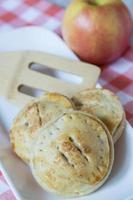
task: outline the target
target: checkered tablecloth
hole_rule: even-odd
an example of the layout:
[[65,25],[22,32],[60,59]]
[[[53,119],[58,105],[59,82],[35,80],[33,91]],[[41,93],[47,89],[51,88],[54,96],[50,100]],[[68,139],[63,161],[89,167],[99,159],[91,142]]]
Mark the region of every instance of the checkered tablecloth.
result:
[[[62,17],[64,12],[64,9],[52,4],[45,0],[0,0],[0,31],[6,30],[10,30],[16,28],[24,26],[37,25],[43,26],[55,32],[61,36],[60,30],[60,26]],[[115,92],[120,98],[124,106],[126,113],[127,119],[132,126],[133,124],[133,45],[131,45],[123,56],[115,62],[107,66],[102,66],[102,72],[100,80],[100,84],[105,88],[107,88]],[[15,198],[9,187],[6,182],[0,171],[0,200],[14,200]],[[131,10],[133,14],[133,6]]]

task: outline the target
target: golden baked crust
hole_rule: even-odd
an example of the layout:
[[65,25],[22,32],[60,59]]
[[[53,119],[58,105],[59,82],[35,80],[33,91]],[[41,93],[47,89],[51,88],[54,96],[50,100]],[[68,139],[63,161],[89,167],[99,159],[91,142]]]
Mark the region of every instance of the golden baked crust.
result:
[[48,93],[37,99],[32,101],[27,105],[24,108],[18,115],[14,121],[10,134],[10,140],[14,151],[20,158],[26,162],[29,162],[30,152],[32,151],[31,147],[32,143],[36,138],[36,131],[42,126],[53,120],[57,117],[58,117],[64,112],[70,109],[73,109],[73,106],[71,100],[70,100],[66,97],[60,94],[56,93]]
[[81,196],[89,193],[95,190],[103,184],[108,176],[112,167],[113,160],[114,156],[112,138],[103,123],[95,117],[91,115],[77,111],[69,112],[64,114],[59,118],[52,123],[47,126],[42,127],[38,132],[38,137],[31,155],[31,161],[30,163],[33,175],[39,184],[45,189],[54,193],[68,197],[72,197]]
[[118,140],[122,134],[123,133],[124,133],[126,125],[126,117],[124,112],[122,120],[118,126],[113,137],[113,139],[114,143],[118,141]]
[[75,104],[79,110],[96,115],[100,120],[102,120],[109,130],[115,142],[120,136],[123,131],[123,129],[118,129],[120,130],[117,136],[117,132],[119,125],[120,127],[121,122],[123,123],[122,126],[124,125],[125,121],[123,121],[125,115],[124,112],[123,108],[117,96],[110,91],[105,89],[101,89],[97,88],[98,89],[89,89],[81,92],[75,95],[72,99]]

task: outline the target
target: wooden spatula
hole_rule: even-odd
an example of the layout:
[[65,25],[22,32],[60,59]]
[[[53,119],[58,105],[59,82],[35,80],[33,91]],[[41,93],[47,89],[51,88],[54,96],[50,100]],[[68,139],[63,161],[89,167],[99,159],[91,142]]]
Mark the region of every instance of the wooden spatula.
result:
[[[85,89],[95,87],[97,81],[100,73],[100,69],[97,66],[78,61],[76,61],[53,55],[40,52],[25,51],[13,52],[0,53],[0,94],[8,99],[13,101],[19,104],[24,104],[34,97],[28,95],[21,92],[20,89],[23,85],[31,88],[39,89],[43,91],[59,92],[66,95],[70,96],[74,93]],[[56,77],[51,76],[47,74],[43,74],[39,72],[35,71],[29,66],[34,63],[41,64],[45,69],[46,65],[50,70],[55,70],[60,71],[74,75],[80,77],[82,81],[77,84],[71,83],[64,80],[61,80]]]

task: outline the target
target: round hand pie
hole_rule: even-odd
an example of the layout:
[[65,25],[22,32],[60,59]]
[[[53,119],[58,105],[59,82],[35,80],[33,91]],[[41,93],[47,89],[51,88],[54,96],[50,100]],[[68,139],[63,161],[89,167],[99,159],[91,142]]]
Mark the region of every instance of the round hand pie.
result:
[[38,99],[34,100],[24,107],[24,108],[18,115],[14,121],[11,131],[10,136],[11,143],[14,151],[20,158],[26,162],[29,162],[30,157],[30,153],[32,150],[31,146],[33,141],[36,139],[37,135],[36,133],[39,128],[43,126],[47,123],[55,119],[61,115],[64,112],[70,109],[73,109],[73,106],[71,100],[70,100],[66,97],[60,94],[54,93],[47,93],[47,94]]
[[114,155],[114,150],[112,138],[104,124],[100,120],[94,116],[84,113],[77,111],[71,111],[64,114],[53,122],[39,129],[37,134],[38,134],[37,140],[34,144],[34,148],[31,155],[31,161],[30,163],[33,175],[37,181],[43,188],[47,190],[66,197],[75,197],[85,195],[95,190],[101,186],[105,181],[110,173],[112,167]]
[[89,89],[91,90],[86,90],[79,93],[74,96],[73,96],[72,100],[74,101],[77,108],[78,109],[85,112],[90,113],[96,116],[102,121],[104,122],[104,123],[107,127],[109,129],[110,133],[113,137],[114,142],[116,142],[122,133],[124,129],[125,125],[125,114],[122,106],[117,96],[110,91],[105,89]]

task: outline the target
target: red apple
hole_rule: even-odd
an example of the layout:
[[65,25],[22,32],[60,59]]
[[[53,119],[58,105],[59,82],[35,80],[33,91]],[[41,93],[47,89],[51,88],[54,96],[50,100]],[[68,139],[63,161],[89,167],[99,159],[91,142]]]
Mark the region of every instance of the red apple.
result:
[[82,60],[99,65],[111,62],[118,58],[126,49],[128,46],[131,35],[132,29],[132,22],[130,14],[127,8],[124,3],[120,0],[74,0],[68,7],[65,12],[62,27],[62,33],[64,39],[68,45]]

